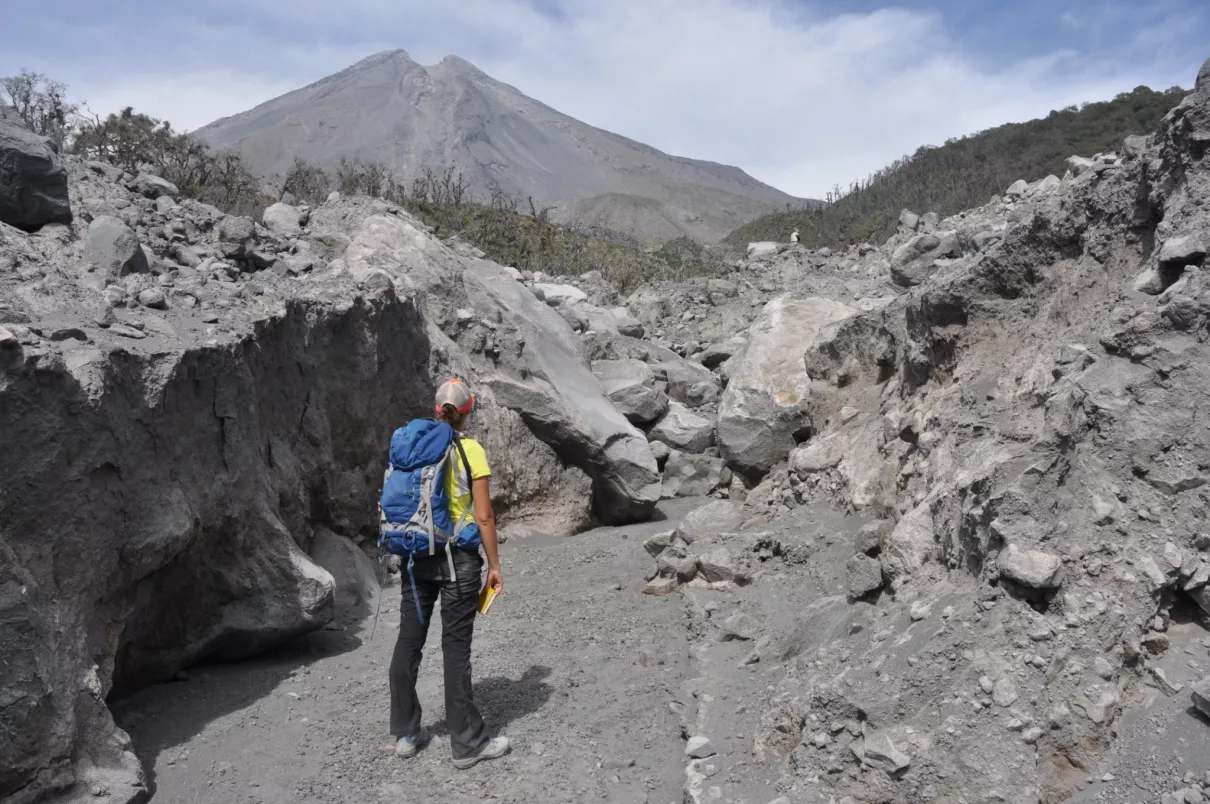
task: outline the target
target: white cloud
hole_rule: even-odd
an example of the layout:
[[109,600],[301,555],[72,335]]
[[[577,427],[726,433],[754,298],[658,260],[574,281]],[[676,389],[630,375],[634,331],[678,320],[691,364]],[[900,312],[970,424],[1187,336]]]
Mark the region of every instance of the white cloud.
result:
[[210,24],[197,26],[188,53],[140,63],[139,70],[107,80],[87,75],[73,87],[99,111],[130,104],[190,129],[320,78],[384,47],[403,47],[425,64],[453,52],[562,112],[673,153],[740,165],[759,178],[798,195],[819,197],[834,183],[844,184],[918,147],[1006,122],[1031,118],[1068,104],[1106,98],[1144,82],[1159,87],[1191,80],[1197,66],[1168,51],[1161,58],[1093,58],[1068,51],[991,66],[965,52],[940,14],[895,8],[830,16],[774,0],[563,0],[559,14],[542,13],[554,4],[519,0],[463,0],[440,4],[425,0],[262,0],[254,4],[225,0],[199,2]]

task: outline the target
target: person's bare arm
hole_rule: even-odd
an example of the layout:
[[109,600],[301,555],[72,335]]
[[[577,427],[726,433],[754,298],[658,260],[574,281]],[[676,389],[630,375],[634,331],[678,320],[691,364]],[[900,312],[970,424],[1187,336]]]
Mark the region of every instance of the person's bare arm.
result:
[[487,585],[494,587],[497,592],[502,591],[503,584],[500,565],[495,516],[490,497],[490,476],[473,480],[473,490],[474,512],[488,564]]

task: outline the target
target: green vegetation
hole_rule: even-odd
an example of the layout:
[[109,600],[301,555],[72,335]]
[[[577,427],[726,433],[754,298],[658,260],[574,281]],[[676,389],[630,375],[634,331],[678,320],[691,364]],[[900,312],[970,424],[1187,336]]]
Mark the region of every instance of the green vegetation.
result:
[[913,156],[905,156],[845,190],[838,187],[830,194],[828,205],[817,210],[790,210],[766,215],[734,231],[723,243],[740,248],[753,241],[771,240],[784,241],[795,228],[800,232],[802,242],[812,247],[845,247],[850,241],[880,243],[894,233],[901,210],[907,208],[919,213],[935,211],[944,217],[985,203],[1018,179],[1034,180],[1053,174],[1063,176],[1066,157],[1118,150],[1127,135],[1153,132],[1164,115],[1183,98],[1184,92],[1178,86],[1161,93],[1142,86],[1109,101],[1052,111],[1047,117],[1018,124],[1009,124],[951,141],[940,147],[923,146]]
[[482,250],[489,259],[521,270],[540,271],[554,275],[577,275],[596,270],[621,291],[626,293],[645,281],[676,278],[713,272],[713,265],[705,260],[672,260],[645,253],[633,247],[556,224],[551,219],[552,208],[539,208],[528,198],[526,211],[519,210],[517,201],[496,189],[486,201],[474,199],[462,174],[451,168],[439,173],[428,168],[406,188],[378,163],[342,160],[333,177],[298,158],[283,182],[283,196],[288,193],[301,201],[320,204],[332,189],[347,195],[370,195],[400,205],[430,226],[439,237],[456,237]]

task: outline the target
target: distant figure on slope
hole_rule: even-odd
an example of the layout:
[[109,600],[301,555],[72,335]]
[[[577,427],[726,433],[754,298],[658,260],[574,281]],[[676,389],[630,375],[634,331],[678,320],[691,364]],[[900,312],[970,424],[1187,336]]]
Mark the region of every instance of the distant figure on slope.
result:
[[790,236],[790,243],[796,243],[800,242],[800,235],[798,230],[794,230]]
[[437,419],[417,419],[394,433],[382,499],[380,543],[391,553],[405,557],[410,584],[403,589],[399,633],[390,668],[391,733],[396,739],[396,755],[414,757],[431,739],[422,722],[422,711],[415,688],[430,618],[439,595],[441,602],[445,708],[454,766],[461,770],[508,753],[511,744],[503,735],[491,739],[472,697],[471,644],[481,590],[482,544],[488,563],[486,583],[498,592],[503,588],[494,515],[490,495],[490,469],[484,449],[476,440],[460,436],[474,407],[474,396],[461,380],[449,380],[438,389],[435,400]]

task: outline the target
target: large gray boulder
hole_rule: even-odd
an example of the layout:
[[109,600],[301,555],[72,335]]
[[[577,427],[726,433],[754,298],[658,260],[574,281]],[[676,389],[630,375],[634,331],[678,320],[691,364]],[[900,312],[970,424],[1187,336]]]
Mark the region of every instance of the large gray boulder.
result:
[[707,455],[694,455],[672,449],[664,467],[663,482],[663,494],[666,498],[683,497],[701,497],[707,495],[721,485],[725,468],[723,459]]
[[732,466],[749,475],[762,476],[777,463],[785,459],[798,442],[804,440],[812,428],[808,405],[811,394],[811,381],[804,366],[804,353],[815,346],[829,325],[855,315],[858,311],[838,302],[816,297],[801,299],[782,296],[770,302],[750,329],[747,343],[729,362],[730,380],[719,407],[717,434],[723,456]]
[[71,223],[72,215],[68,193],[68,176],[51,141],[33,133],[22,125],[16,115],[0,106],[0,221],[26,231],[34,231],[49,223]]
[[301,234],[301,212],[295,207],[281,202],[277,202],[265,209],[262,218],[264,224],[268,229],[276,234],[289,237]]
[[[479,396],[487,414],[495,405],[514,412],[537,439],[549,446],[564,464],[579,468],[592,479],[592,505],[599,519],[610,524],[648,519],[660,497],[659,470],[643,435],[613,406],[579,350],[577,337],[557,311],[512,277],[506,267],[484,260],[459,256],[404,215],[374,214],[365,220],[342,257],[332,262],[328,274],[347,274],[363,285],[389,284],[400,294],[420,299],[431,322],[429,336],[447,361],[458,357],[461,374],[492,393]],[[472,321],[491,322],[491,326],[451,327],[460,310],[470,311]]]
[[930,232],[917,235],[899,247],[893,252],[891,260],[891,275],[894,282],[902,287],[911,287],[919,284],[929,276],[931,264],[936,257],[936,253],[942,245],[942,239]]
[[85,252],[87,261],[92,267],[97,278],[109,284],[130,273],[145,273],[149,270],[148,261],[136,234],[125,222],[113,216],[99,216],[89,224]]
[[637,425],[647,424],[660,418],[667,411],[669,402],[668,395],[657,386],[655,374],[649,365],[642,361],[633,359],[593,361],[592,371],[600,381],[605,392],[620,412],[631,422]]
[[715,439],[713,422],[695,414],[686,407],[675,401],[670,401],[667,413],[650,429],[648,434],[651,439],[660,441],[675,449],[691,453],[702,453],[714,444]]

